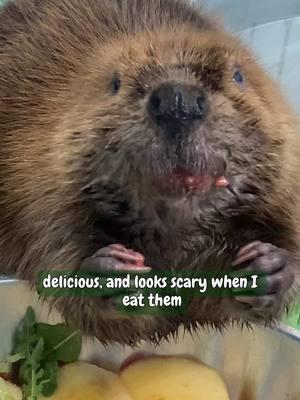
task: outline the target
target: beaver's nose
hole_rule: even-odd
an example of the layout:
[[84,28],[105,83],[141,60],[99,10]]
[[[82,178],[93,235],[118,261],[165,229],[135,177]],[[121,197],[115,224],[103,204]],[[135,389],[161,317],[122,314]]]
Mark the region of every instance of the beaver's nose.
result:
[[154,90],[150,97],[148,105],[148,112],[155,123],[171,132],[175,132],[180,128],[187,128],[194,124],[194,122],[203,120],[207,116],[208,108],[207,99],[203,90],[196,86],[182,83],[172,82],[164,83]]

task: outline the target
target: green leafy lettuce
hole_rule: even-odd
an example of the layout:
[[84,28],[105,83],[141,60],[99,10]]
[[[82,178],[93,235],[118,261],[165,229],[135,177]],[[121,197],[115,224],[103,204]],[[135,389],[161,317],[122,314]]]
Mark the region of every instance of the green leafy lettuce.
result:
[[13,350],[12,355],[7,359],[11,363],[16,363],[18,367],[19,382],[22,386],[24,396],[24,400],[36,400],[41,396],[49,397],[54,393],[57,387],[57,382],[59,363],[70,363],[78,360],[81,349],[82,341],[82,337],[79,331],[75,331],[68,327],[62,324],[52,325],[41,323],[37,323],[33,308],[28,308],[25,317],[20,323],[15,333],[13,341]]

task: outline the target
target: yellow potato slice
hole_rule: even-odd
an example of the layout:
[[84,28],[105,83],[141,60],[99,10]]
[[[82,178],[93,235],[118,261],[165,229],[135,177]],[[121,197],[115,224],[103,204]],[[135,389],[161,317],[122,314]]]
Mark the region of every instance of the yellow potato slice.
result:
[[187,358],[186,357],[151,357],[140,360],[130,365],[120,372],[120,378],[133,400],[225,400],[229,400],[228,394],[225,385],[223,381],[217,372],[196,360]]
[[4,380],[5,379],[0,378],[0,400],[22,400],[22,393],[21,389],[17,386],[11,383]]
[[58,388],[52,396],[47,398],[49,400],[129,400],[131,399],[126,395],[126,391],[115,374],[93,365],[82,362],[71,363],[60,368],[58,380]]

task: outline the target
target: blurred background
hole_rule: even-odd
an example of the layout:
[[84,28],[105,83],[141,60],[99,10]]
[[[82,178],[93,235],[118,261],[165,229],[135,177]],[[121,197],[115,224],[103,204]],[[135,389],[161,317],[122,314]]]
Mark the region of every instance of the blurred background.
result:
[[247,44],[254,49],[264,67],[280,82],[286,94],[300,115],[300,0],[254,0],[250,1],[246,0],[195,0],[196,3],[203,4],[205,8],[223,16],[226,26],[231,30],[242,36]]

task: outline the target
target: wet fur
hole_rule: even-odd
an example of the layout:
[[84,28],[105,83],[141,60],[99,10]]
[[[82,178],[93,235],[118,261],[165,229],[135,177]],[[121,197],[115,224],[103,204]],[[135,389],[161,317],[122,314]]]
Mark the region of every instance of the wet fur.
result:
[[[34,282],[38,271],[46,269],[79,269],[82,261],[101,247],[118,242],[144,254],[148,265],[154,268],[179,268],[230,269],[232,260],[240,247],[254,240],[266,241],[290,251],[293,258],[297,277],[295,285],[283,304],[268,313],[253,313],[230,299],[205,299],[195,301],[186,318],[136,317],[126,318],[107,313],[91,299],[66,299],[55,302],[70,323],[74,323],[104,342],[115,341],[132,344],[144,339],[156,341],[175,333],[181,323],[192,330],[199,324],[221,327],[233,321],[241,323],[270,322],[276,319],[297,289],[299,272],[299,188],[300,150],[296,119],[275,85],[256,63],[252,55],[235,39],[223,32],[210,18],[182,1],[160,0],[18,0],[4,7],[0,14],[0,237],[1,272]],[[168,78],[193,83],[202,82],[209,96],[211,112],[204,128],[195,135],[182,139],[179,152],[175,144],[162,145],[163,140],[153,128],[145,115],[147,97],[153,88]],[[183,204],[159,195],[150,178],[169,172],[178,161],[192,164],[196,172],[229,170],[236,183],[233,189],[207,195],[200,203],[196,197]],[[247,79],[245,88],[236,88],[230,81],[230,74],[236,63],[241,65]],[[111,85],[116,74],[122,79],[121,93],[113,94]],[[201,147],[200,154],[195,151],[197,145]]]

